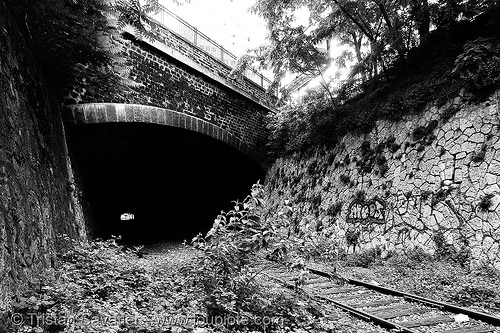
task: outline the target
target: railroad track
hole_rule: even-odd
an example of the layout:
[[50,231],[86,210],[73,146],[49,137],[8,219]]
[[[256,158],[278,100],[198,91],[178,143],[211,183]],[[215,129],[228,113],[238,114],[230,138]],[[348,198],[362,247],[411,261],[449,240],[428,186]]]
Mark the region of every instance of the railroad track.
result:
[[[500,333],[500,317],[495,316],[465,308],[388,288],[353,279],[346,279],[344,284],[340,284],[330,273],[308,266],[308,272],[305,278],[305,282],[302,288],[309,296],[326,301],[355,316],[374,323],[384,328],[398,332],[417,333],[425,332],[440,333],[478,333],[493,332]],[[264,274],[290,288],[296,288],[297,273],[276,262],[272,264],[266,263],[257,268]]]

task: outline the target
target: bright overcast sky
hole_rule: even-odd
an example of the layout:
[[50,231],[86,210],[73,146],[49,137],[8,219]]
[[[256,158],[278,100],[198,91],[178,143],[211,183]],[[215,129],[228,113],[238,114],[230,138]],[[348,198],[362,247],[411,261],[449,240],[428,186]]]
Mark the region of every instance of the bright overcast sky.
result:
[[190,0],[190,2],[179,6],[175,5],[171,0],[161,0],[162,4],[183,19],[195,27],[200,31],[223,46],[231,52],[238,56],[245,52],[246,49],[258,46],[265,43],[266,30],[264,21],[259,17],[249,12],[249,8],[254,4],[255,0]]

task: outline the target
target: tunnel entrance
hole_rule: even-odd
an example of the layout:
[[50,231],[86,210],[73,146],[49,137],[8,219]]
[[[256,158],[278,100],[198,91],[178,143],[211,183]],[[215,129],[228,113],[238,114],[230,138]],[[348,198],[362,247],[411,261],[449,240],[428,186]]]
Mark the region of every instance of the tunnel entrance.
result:
[[[217,214],[232,207],[231,201],[244,198],[249,193],[252,184],[264,178],[264,171],[254,162],[242,153],[227,144],[202,134],[184,129],[152,124],[136,123],[102,123],[67,127],[69,146],[76,167],[82,179],[84,193],[89,204],[93,222],[94,234],[101,238],[108,238],[112,235],[121,235],[123,242],[130,245],[150,244],[156,242],[189,240],[200,232],[205,233],[211,226]],[[121,218],[127,213],[128,218]]]

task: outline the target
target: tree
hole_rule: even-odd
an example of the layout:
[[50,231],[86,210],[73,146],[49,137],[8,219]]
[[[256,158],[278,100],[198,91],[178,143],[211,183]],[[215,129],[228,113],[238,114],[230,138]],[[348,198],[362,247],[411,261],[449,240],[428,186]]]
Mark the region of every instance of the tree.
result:
[[52,0],[27,1],[6,0],[15,16],[17,22],[43,69],[49,82],[57,95],[62,98],[63,91],[78,87],[82,89],[98,91],[103,88],[107,89],[114,88],[118,93],[130,88],[132,82],[126,78],[128,69],[120,55],[121,48],[118,42],[121,37],[121,29],[126,25],[131,25],[140,35],[152,38],[151,28],[155,26],[154,22],[146,14],[159,10],[158,0]]
[[[390,64],[403,69],[408,50],[426,41],[432,26],[436,28],[450,26],[463,19],[471,19],[497,4],[499,0],[440,0],[435,3],[430,4],[428,0],[293,0],[286,1],[274,0],[257,0],[256,4],[252,7],[252,11],[265,19],[269,31],[270,51],[262,53],[267,61],[265,65],[273,68],[276,73],[287,71],[296,72],[303,72],[322,63],[321,57],[313,56],[319,54],[317,44],[326,39],[335,38],[352,49],[357,61],[353,75],[359,74],[364,81],[377,74],[380,68],[389,80],[387,69]],[[306,7],[310,13],[307,27],[296,24],[295,14],[301,7]]]
[[426,39],[430,31],[430,8],[429,4],[427,0],[412,0],[410,4],[411,4],[411,15],[414,23],[418,32],[420,42],[424,42]]

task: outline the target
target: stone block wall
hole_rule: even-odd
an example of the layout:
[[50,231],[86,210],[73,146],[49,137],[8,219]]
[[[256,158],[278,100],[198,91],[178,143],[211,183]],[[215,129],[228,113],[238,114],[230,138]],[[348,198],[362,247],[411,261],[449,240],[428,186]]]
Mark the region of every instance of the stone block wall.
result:
[[129,122],[148,123],[181,128],[200,133],[226,143],[249,157],[263,168],[265,167],[265,159],[256,151],[235,136],[207,121],[187,114],[166,109],[150,106],[130,104],[99,103],[71,104],[65,112],[65,120],[75,125],[118,122],[122,123]]
[[0,199],[0,312],[12,301],[11,296],[24,289],[27,283],[44,270],[56,264],[57,255],[67,242],[61,240],[60,236],[66,235],[74,239],[84,240],[87,236],[87,227],[84,220],[80,194],[66,149],[63,126],[59,112],[59,104],[52,99],[33,58],[5,3],[0,0]]
[[496,92],[485,102],[478,104],[469,104],[461,96],[440,107],[431,104],[422,114],[409,115],[399,121],[379,120],[368,134],[347,134],[333,150],[318,149],[311,157],[305,159],[298,155],[278,159],[268,172],[267,186],[270,200],[278,207],[286,198],[297,205],[296,214],[302,224],[319,225],[333,228],[345,247],[350,252],[379,246],[386,250],[395,249],[403,250],[419,246],[430,252],[434,252],[442,241],[458,250],[469,249],[474,263],[485,262],[500,267],[500,92]]

